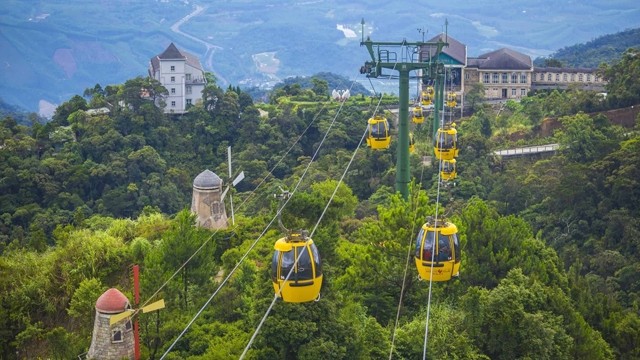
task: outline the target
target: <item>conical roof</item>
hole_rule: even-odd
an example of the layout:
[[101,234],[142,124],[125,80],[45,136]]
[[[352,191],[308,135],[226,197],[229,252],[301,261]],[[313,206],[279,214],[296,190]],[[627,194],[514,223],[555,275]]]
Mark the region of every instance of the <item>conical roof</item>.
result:
[[95,306],[96,310],[102,313],[120,313],[127,309],[129,304],[129,301],[125,295],[116,288],[111,288],[102,294],[98,299]]
[[193,181],[193,187],[203,189],[207,189],[218,188],[222,186],[222,179],[217,175],[213,172],[207,169],[199,174]]

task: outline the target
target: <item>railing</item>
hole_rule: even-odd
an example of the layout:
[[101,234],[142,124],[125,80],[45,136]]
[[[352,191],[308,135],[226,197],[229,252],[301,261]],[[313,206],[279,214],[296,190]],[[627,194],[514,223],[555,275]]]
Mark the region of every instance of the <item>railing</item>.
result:
[[530,155],[557,151],[559,147],[559,144],[546,144],[548,145],[533,146],[518,148],[494,151],[493,154],[505,157],[511,156],[515,156]]

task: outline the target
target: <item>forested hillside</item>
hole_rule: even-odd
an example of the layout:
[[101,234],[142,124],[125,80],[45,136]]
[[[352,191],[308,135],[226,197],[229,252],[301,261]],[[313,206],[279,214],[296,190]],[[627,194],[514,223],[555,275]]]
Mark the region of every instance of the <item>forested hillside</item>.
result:
[[[284,234],[274,225],[279,187],[295,193],[283,211],[283,222],[290,228],[309,229],[323,259],[324,279],[320,301],[301,304],[276,302],[248,352],[247,359],[337,359],[422,358],[426,321],[429,317],[427,356],[434,359],[634,359],[640,357],[640,318],[638,314],[640,287],[640,128],[624,129],[611,124],[604,116],[589,116],[586,112],[640,103],[640,57],[637,50],[627,50],[621,61],[602,70],[609,83],[607,99],[577,89],[533,95],[517,103],[510,100],[499,113],[479,103],[473,116],[459,120],[460,150],[457,185],[441,189],[439,210],[458,226],[462,250],[461,278],[444,283],[432,283],[420,281],[410,256],[419,226],[436,213],[437,167],[421,160],[432,152],[430,119],[414,130],[418,149],[411,159],[413,181],[408,202],[394,192],[395,151],[372,151],[361,143],[366,124],[380,100],[359,95],[342,104],[330,102],[326,81],[311,79],[312,88],[293,84],[271,94],[268,103],[258,104],[238,88],[221,89],[210,76],[205,102],[181,116],[163,114],[152,102],[167,91],[152,80],[137,77],[120,85],[96,86],[60,105],[52,122],[27,127],[6,116],[0,122],[0,358],[75,358],[90,348],[96,300],[107,288],[116,287],[132,299],[131,265],[141,265],[142,302],[164,298],[167,308],[140,316],[143,358],[157,359],[172,346],[165,359],[239,359],[274,297],[270,274],[274,242]],[[237,225],[215,232],[195,227],[189,209],[193,178],[208,167],[226,180],[226,146],[233,146],[234,169],[244,171],[247,177],[233,190]],[[489,156],[493,150],[522,144],[561,143],[561,151],[549,158],[507,160]],[[558,117],[564,127],[548,139],[536,135],[544,118]],[[117,103],[108,114],[91,115],[86,110]],[[178,340],[179,335],[202,308],[200,315]],[[398,101],[383,97],[381,107]]]
[[[640,48],[640,28],[635,28],[612,34],[604,35],[585,43],[564,47],[551,54],[546,58],[556,60],[560,62],[562,66],[569,67],[576,67],[597,68],[603,63],[611,63],[620,59],[621,55],[629,48]],[[534,61],[535,66],[544,66],[545,59],[539,58]]]

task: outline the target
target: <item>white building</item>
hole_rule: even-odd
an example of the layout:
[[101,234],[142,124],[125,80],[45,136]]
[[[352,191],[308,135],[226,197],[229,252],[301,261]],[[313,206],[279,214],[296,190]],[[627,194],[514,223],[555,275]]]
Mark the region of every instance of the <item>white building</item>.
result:
[[150,59],[149,76],[157,80],[167,89],[168,93],[166,101],[165,113],[175,113],[180,114],[185,112],[190,105],[194,105],[203,100],[203,92],[206,82],[204,71],[200,62],[196,56],[185,51],[180,51],[172,42],[164,52]]

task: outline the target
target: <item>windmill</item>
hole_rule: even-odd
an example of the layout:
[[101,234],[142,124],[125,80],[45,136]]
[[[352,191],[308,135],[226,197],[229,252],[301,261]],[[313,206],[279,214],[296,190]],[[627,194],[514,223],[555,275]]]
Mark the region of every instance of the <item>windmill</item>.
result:
[[[235,187],[239,182],[243,180],[245,176],[242,170],[232,181],[231,179],[233,175],[232,171],[231,156],[231,148],[230,145],[227,149],[228,157],[228,172],[229,176],[228,177],[227,186],[223,192],[221,196],[221,202],[224,198],[231,187]],[[235,225],[233,202],[232,196],[230,193],[230,207],[232,220],[232,224]]]
[[[128,309],[121,313],[111,316],[109,320],[110,327],[111,326],[125,319],[131,318],[139,312],[146,313],[159,310],[165,307],[164,299],[162,299],[148,305],[135,309]],[[139,265],[133,265],[134,289],[134,299],[136,307],[138,306],[140,301],[139,280]],[[140,360],[140,348],[139,327],[137,318],[133,325],[134,335],[134,360]]]

